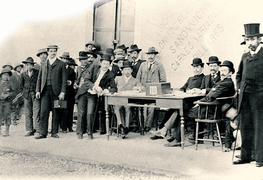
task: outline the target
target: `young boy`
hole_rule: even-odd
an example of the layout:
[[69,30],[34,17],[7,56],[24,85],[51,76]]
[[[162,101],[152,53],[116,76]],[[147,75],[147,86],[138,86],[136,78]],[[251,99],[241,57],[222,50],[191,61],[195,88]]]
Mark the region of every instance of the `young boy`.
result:
[[[12,86],[9,79],[10,79],[10,76],[12,76],[12,72],[8,69],[3,68],[1,73],[0,76],[1,80],[0,78],[0,117],[2,117],[6,128],[4,133],[3,136],[5,137],[9,136],[9,129],[11,122],[11,97],[13,96],[14,88],[12,88]],[[0,135],[1,133],[1,128],[0,130]]]

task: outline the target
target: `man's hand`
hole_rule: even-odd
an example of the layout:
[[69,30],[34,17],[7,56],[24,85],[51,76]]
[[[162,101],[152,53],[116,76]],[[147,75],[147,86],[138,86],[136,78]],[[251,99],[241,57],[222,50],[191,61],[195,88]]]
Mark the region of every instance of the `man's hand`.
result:
[[40,99],[40,92],[37,92],[36,95],[36,99]]
[[109,94],[109,90],[108,89],[104,89],[102,93],[102,95],[107,94]]
[[80,87],[75,83],[73,86],[74,89],[78,89]]
[[66,93],[60,93],[59,97],[58,95],[59,100],[64,100],[65,94]]
[[103,91],[101,87],[99,86],[94,86],[94,90],[97,91],[97,94],[102,94],[102,90]]

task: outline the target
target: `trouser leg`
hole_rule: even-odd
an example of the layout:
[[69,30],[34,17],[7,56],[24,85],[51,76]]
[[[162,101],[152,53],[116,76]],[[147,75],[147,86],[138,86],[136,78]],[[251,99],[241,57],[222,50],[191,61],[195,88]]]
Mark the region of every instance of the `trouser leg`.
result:
[[76,133],[79,134],[83,134],[86,128],[85,129],[87,114],[87,100],[85,95],[81,95],[78,100],[77,108],[78,110],[78,115],[77,124]]

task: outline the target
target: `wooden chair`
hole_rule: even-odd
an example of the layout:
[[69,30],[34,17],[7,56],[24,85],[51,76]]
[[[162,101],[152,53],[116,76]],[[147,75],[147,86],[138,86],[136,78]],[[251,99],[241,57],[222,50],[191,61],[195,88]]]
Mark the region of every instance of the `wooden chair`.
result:
[[[196,151],[198,148],[198,141],[205,141],[212,142],[213,146],[215,142],[220,143],[221,148],[223,152],[223,148],[222,139],[224,136],[220,131],[219,127],[219,123],[228,121],[230,120],[225,118],[225,114],[221,113],[221,107],[226,103],[227,103],[231,104],[236,96],[235,94],[234,96],[217,98],[215,101],[211,102],[203,102],[197,101],[193,103],[199,105],[198,112],[198,117],[199,118],[195,119],[196,124],[196,128],[195,141]],[[199,132],[199,127],[200,123],[204,123],[207,125],[207,129],[201,132]],[[198,138],[199,133],[200,134],[205,134],[207,133],[208,134],[207,139],[202,138]],[[218,139],[214,137],[214,129],[213,125],[215,125]],[[212,139],[209,139],[209,135],[212,135]]]

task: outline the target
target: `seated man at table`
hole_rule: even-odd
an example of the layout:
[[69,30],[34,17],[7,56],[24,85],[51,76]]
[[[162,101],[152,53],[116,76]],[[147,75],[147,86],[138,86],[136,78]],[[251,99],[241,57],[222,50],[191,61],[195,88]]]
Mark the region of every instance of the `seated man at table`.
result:
[[[117,84],[118,93],[120,93],[123,91],[133,91],[137,92],[139,91],[143,91],[146,89],[141,84],[136,78],[132,77],[132,63],[127,60],[126,59],[123,63],[122,70],[122,76],[116,76],[115,80],[116,86]],[[128,133],[130,121],[129,120],[131,109],[131,107],[126,107],[118,105],[115,105],[114,109],[116,114],[117,118],[118,125],[123,139]],[[129,94],[132,95],[132,93]]]
[[[221,66],[220,64],[221,80],[217,83],[216,83],[205,97],[199,100],[199,101],[204,102],[211,102],[215,100],[216,98],[221,97],[226,97],[231,96],[235,94],[235,90],[233,80],[232,82],[231,76],[235,71],[234,67],[233,62],[225,60]],[[167,147],[172,147],[179,146],[181,145],[180,126],[179,118],[177,109],[174,112],[167,122],[166,122],[164,127],[155,133],[156,136],[160,136],[165,137],[167,130],[171,129],[175,127],[177,131],[172,135],[176,138],[171,142],[164,145]],[[193,118],[197,118],[198,114],[198,106],[195,106],[189,110],[186,114],[188,117]],[[202,112],[204,112],[201,108],[201,116],[203,116]]]
[[[193,70],[194,76],[189,77],[187,81],[184,85],[184,86],[180,88],[180,91],[186,92],[190,94],[194,94],[198,89],[201,90],[200,88],[203,80],[204,74],[201,72],[203,72],[204,64],[200,58],[194,58],[191,65],[193,68]],[[174,113],[174,109],[168,109],[170,110],[166,113],[164,118],[160,126],[161,129],[164,125],[172,115]],[[185,110],[187,110],[193,107],[193,103],[191,102],[188,103],[184,105]],[[163,138],[162,136],[158,136],[154,135],[156,136],[151,137],[152,140],[160,139],[164,139]],[[173,137],[172,138],[173,140]]]

